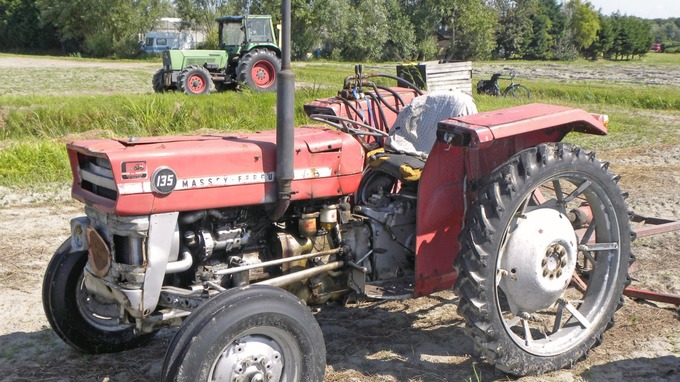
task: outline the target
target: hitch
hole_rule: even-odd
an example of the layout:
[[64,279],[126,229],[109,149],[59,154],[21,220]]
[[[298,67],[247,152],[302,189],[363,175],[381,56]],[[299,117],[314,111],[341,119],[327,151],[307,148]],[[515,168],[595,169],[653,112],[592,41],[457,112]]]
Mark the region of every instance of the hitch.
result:
[[[676,231],[680,230],[680,221],[675,221],[666,219],[649,217],[633,214],[631,221],[639,224],[634,230],[638,238]],[[623,294],[631,298],[672,304],[680,306],[680,295],[673,295],[654,292],[652,291],[640,290],[632,288],[625,288]]]

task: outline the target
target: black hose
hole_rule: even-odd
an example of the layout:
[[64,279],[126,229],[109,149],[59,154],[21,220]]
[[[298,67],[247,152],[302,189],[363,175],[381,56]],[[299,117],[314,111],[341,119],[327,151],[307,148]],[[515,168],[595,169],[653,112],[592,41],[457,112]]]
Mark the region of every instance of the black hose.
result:
[[375,92],[375,94],[381,102],[382,103],[389,109],[394,113],[397,114],[399,113],[399,110],[391,106],[382,96],[378,90],[379,89],[385,90],[392,93],[394,95],[400,100],[401,100],[403,106],[404,103],[398,95],[398,94],[390,89],[384,88],[386,87],[381,87],[373,83],[369,83],[373,88]]
[[192,224],[201,219],[207,215],[207,212],[204,210],[198,210],[200,211],[186,212],[182,213],[179,217],[179,224],[182,225],[187,225]]
[[383,110],[380,106],[381,102],[377,99],[373,93],[369,92],[365,93],[366,98],[367,97],[377,105],[373,108],[379,110],[380,117],[382,124],[387,132],[389,132],[390,126],[388,126],[387,120]]
[[396,80],[399,86],[404,85],[406,85],[406,87],[410,88],[414,91],[419,95],[423,95],[424,93],[417,86],[410,82],[405,80],[405,79],[395,76],[387,74],[381,73],[380,73],[373,75],[375,76],[388,78]]
[[355,113],[361,117],[363,123],[366,123],[366,120],[364,114],[357,109],[346,99],[342,97],[336,97],[340,100]]

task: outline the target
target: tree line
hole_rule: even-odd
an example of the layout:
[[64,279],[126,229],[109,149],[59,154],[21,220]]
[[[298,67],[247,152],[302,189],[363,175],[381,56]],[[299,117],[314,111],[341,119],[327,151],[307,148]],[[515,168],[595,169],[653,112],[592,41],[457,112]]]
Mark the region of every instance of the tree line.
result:
[[[654,41],[670,44],[680,41],[680,19],[646,20],[617,13],[605,16],[586,0],[569,0],[563,3],[559,0],[292,0],[293,12],[292,52],[296,59],[314,56],[351,61],[390,61],[439,59],[458,60],[501,58],[512,59],[569,60],[582,56],[587,58],[628,59],[646,54]],[[275,20],[280,20],[280,1],[267,0],[0,0],[0,50],[6,51],[79,53],[97,57],[131,57],[139,54],[139,44],[144,32],[153,29],[159,17],[172,16],[183,18],[185,28],[202,29],[208,33],[207,45],[216,45],[216,17],[224,15],[253,14],[271,14]]]

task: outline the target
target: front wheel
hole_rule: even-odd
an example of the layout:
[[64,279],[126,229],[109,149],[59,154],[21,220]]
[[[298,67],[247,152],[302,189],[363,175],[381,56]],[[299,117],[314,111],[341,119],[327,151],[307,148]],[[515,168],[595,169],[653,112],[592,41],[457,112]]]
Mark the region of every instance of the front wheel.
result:
[[529,89],[522,85],[514,84],[505,89],[504,93],[503,94],[504,97],[525,98],[531,98],[531,93]]
[[325,343],[319,326],[309,309],[295,296],[279,288],[267,286],[250,286],[227,290],[202,305],[185,321],[171,342],[165,356],[162,381],[273,381],[286,382],[323,380],[325,368]]
[[155,72],[152,78],[152,84],[154,92],[158,93],[162,93],[167,91],[170,88],[166,86],[165,81],[164,74],[165,76],[165,70],[162,68]]
[[214,85],[209,72],[205,68],[194,65],[182,69],[178,75],[177,80],[179,87],[186,95],[209,94]]
[[88,292],[83,283],[84,268],[87,261],[87,251],[75,252],[71,250],[70,239],[67,239],[56,252],[47,267],[43,282],[42,296],[44,311],[51,326],[59,337],[71,346],[81,351],[94,354],[116,352],[139,346],[147,342],[151,337],[150,333],[139,336],[134,334],[134,324],[125,322],[120,319],[121,311],[120,306],[117,302],[104,299]]
[[617,178],[607,170],[607,164],[596,159],[593,153],[567,144],[541,144],[517,154],[479,182],[476,198],[466,216],[466,227],[460,235],[461,251],[455,260],[459,276],[455,286],[461,298],[458,311],[467,321],[471,336],[488,360],[503,371],[515,375],[535,375],[563,368],[573,364],[586,355],[589,349],[600,342],[604,331],[612,325],[615,312],[622,302],[622,293],[627,280],[627,269],[632,258],[630,252],[631,233],[623,194],[616,183]]

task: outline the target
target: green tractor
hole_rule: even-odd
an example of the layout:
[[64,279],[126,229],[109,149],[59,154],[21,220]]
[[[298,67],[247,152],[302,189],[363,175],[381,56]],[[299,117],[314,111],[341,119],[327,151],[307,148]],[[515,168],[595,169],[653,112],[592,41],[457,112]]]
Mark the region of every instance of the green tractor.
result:
[[276,91],[277,83],[276,78],[281,66],[280,60],[281,54],[270,16],[249,15],[247,16],[226,16],[215,19],[219,24],[219,50],[167,50],[162,53],[163,67],[154,74],[152,81],[154,92],[162,92],[173,90],[180,90],[187,94],[207,94],[214,88],[219,91],[236,88],[241,85],[245,85],[257,91]]

